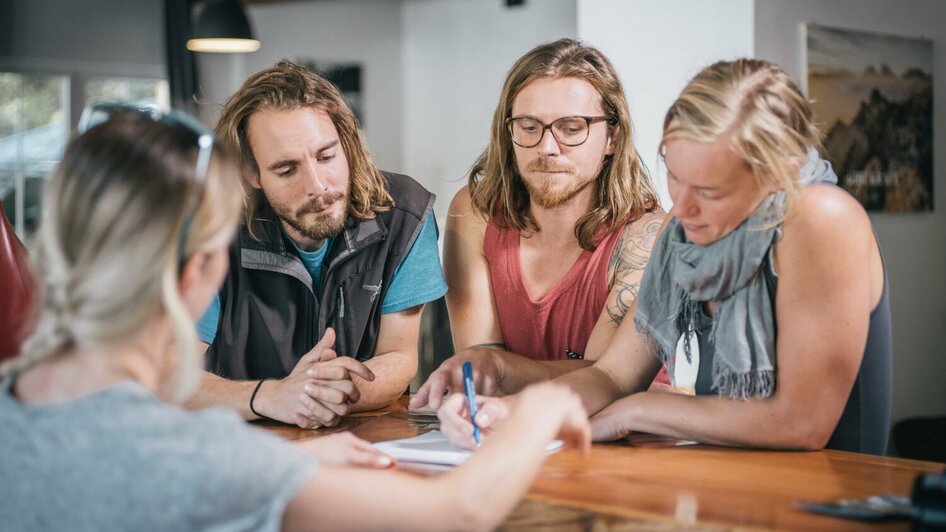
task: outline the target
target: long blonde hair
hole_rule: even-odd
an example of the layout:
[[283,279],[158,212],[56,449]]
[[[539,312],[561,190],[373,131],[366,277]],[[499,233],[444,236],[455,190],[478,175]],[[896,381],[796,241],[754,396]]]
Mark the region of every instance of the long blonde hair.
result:
[[224,248],[234,233],[242,203],[237,169],[216,146],[205,183],[196,180],[197,134],[184,128],[157,121],[140,113],[125,112],[72,139],[43,196],[43,212],[34,259],[41,292],[35,306],[36,327],[19,356],[0,367],[0,375],[16,372],[75,347],[104,350],[129,345],[147,325],[166,315],[170,323],[177,360],[165,391],[170,400],[181,401],[191,394],[199,379],[200,360],[195,325],[181,297],[178,282],[182,260],[180,248],[185,224],[191,223],[183,255]]
[[517,61],[507,75],[492,122],[489,145],[474,164],[468,175],[468,184],[474,210],[488,218],[500,212],[507,225],[520,231],[538,231],[538,226],[529,211],[530,197],[515,164],[513,144],[506,126],[506,119],[510,117],[514,99],[527,84],[538,78],[579,78],[591,84],[599,94],[604,112],[617,127],[610,127],[614,149],[613,154],[606,157],[595,185],[594,208],[576,221],[575,234],[582,248],[594,250],[601,226],[611,231],[623,224],[657,208],[658,199],[649,177],[642,167],[633,139],[633,128],[624,92],[619,77],[608,59],[598,50],[571,39],[561,39],[535,47]]
[[744,161],[761,184],[785,190],[788,206],[800,192],[797,164],[805,162],[807,148],[820,148],[820,133],[814,121],[810,104],[794,81],[781,67],[768,61],[755,59],[738,59],[717,62],[701,70],[686,86],[666,114],[660,150],[663,155],[666,142],[676,137],[705,142],[714,142],[724,139],[736,155]]
[[[235,94],[230,97],[224,105],[215,128],[216,135],[229,145],[238,148],[245,178],[259,178],[259,168],[251,149],[247,133],[248,120],[254,114],[263,110],[291,110],[312,107],[325,111],[338,131],[340,143],[348,160],[350,177],[350,190],[349,215],[358,220],[370,219],[393,206],[393,199],[387,190],[382,174],[370,159],[353,113],[336,87],[323,77],[284,58],[274,66],[250,76]],[[248,227],[252,230],[259,203],[266,200],[258,189],[245,185],[245,192],[247,197],[245,214]]]

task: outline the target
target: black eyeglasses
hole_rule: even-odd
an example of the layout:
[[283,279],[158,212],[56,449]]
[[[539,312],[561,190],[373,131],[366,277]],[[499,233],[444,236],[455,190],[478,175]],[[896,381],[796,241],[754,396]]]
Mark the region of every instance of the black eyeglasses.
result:
[[195,178],[200,186],[201,196],[191,200],[183,226],[178,247],[179,269],[183,268],[185,253],[192,225],[203,194],[203,186],[206,181],[215,140],[213,133],[197,120],[186,113],[175,111],[166,112],[154,106],[133,104],[129,102],[111,101],[102,101],[87,106],[82,113],[77,128],[79,135],[87,130],[116,116],[127,113],[136,113],[171,126],[182,127],[197,136],[198,153],[195,170]]
[[606,116],[576,116],[561,117],[550,123],[546,124],[534,117],[528,116],[511,117],[506,119],[506,124],[511,136],[511,140],[517,145],[524,148],[532,148],[540,143],[546,130],[550,130],[554,138],[559,144],[571,147],[578,146],[586,142],[589,136],[591,124],[598,121],[614,122],[613,118]]

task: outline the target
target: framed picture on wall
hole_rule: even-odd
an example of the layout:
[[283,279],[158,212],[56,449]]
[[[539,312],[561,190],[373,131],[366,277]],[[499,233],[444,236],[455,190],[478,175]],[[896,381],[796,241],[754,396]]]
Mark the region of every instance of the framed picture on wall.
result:
[[805,81],[816,119],[824,134],[824,149],[839,178],[839,184],[858,199],[867,210],[891,212],[931,211],[933,207],[933,114],[932,41],[920,38],[902,37],[807,24],[804,33],[807,73]]

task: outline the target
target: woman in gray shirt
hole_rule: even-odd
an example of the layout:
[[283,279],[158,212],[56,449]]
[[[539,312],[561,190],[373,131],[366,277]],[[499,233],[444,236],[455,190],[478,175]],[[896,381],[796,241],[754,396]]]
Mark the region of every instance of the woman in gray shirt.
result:
[[563,437],[587,450],[591,430],[577,396],[552,386],[533,388],[523,396],[512,422],[463,465],[445,475],[429,478],[349,467],[353,464],[384,466],[388,459],[354,436],[325,437],[298,447],[245,425],[235,412],[216,408],[190,413],[178,406],[195,391],[201,365],[194,322],[208,304],[227,270],[226,246],[234,234],[242,202],[237,170],[210,135],[185,116],[111,107],[108,118],[71,141],[46,191],[35,259],[43,288],[36,326],[20,357],[0,366],[0,523],[13,530],[285,530],[370,528],[405,529],[487,528],[497,525],[528,487],[552,438]]

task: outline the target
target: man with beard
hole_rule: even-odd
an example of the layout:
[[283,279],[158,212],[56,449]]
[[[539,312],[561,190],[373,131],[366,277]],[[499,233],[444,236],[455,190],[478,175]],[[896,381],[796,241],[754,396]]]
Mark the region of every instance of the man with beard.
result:
[[247,193],[245,220],[229,250],[230,270],[215,301],[199,323],[200,338],[207,344],[206,369],[199,391],[189,406],[227,405],[236,409],[247,419],[269,418],[303,427],[332,426],[346,413],[383,407],[404,393],[416,372],[418,335],[422,306],[447,292],[439,260],[432,194],[409,177],[378,170],[368,157],[352,112],[330,81],[285,60],[250,77],[224,105],[215,131],[219,139],[239,150]]
[[[412,407],[439,407],[445,393],[463,390],[462,364],[472,360],[478,392],[488,395],[515,393],[529,383],[547,379],[589,365],[604,353],[635,296],[664,214],[632,141],[633,131],[625,95],[613,66],[599,51],[568,38],[536,47],[518,60],[507,76],[493,120],[489,145],[471,169],[467,186],[459,191],[450,205],[444,244],[446,277],[451,288],[446,300],[457,354],[439,367],[412,399]],[[653,387],[665,387],[669,380],[663,370]]]

